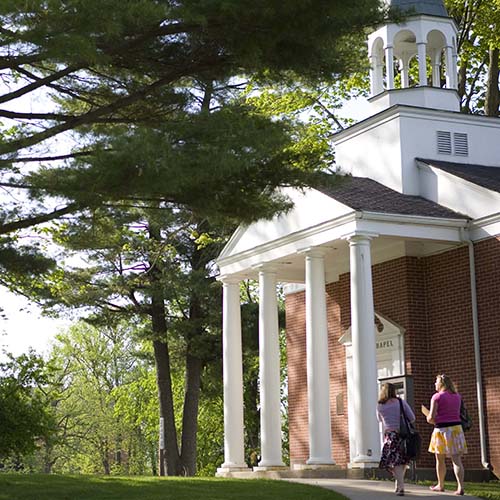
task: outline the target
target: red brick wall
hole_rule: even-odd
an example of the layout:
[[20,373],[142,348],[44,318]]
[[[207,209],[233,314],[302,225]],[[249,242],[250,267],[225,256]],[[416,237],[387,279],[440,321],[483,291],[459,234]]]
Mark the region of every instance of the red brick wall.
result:
[[[432,430],[419,411],[421,403],[427,405],[434,390],[434,378],[437,373],[447,373],[454,379],[468,406],[475,425],[467,435],[469,453],[465,459],[466,467],[481,468],[480,457],[478,421],[476,402],[472,320],[470,301],[469,259],[467,246],[426,258],[404,257],[372,267],[375,310],[405,329],[406,374],[413,376],[417,425],[423,437],[424,449],[419,465],[425,467],[433,467],[433,457],[425,451]],[[481,343],[486,403],[487,403],[491,461],[496,470],[500,465],[500,435],[494,424],[500,420],[500,341],[500,241],[493,239],[475,245]],[[327,295],[331,382],[332,430],[334,457],[338,464],[346,465],[349,459],[347,420],[347,391],[344,347],[337,342],[350,324],[349,274],[345,274],[335,283],[327,285]],[[292,463],[303,463],[308,457],[307,403],[305,337],[305,309],[304,292],[287,296],[287,335],[289,363],[290,454]],[[343,402],[344,409],[337,408],[337,401]]]
[[347,464],[349,459],[348,422],[347,415],[348,411],[347,390],[347,379],[345,357],[345,348],[337,341],[343,334],[345,330],[342,326],[342,312],[338,298],[340,296],[348,298],[349,288],[345,288],[344,284],[338,282],[327,285],[327,311],[329,346],[330,382],[331,420],[333,458],[337,464]]
[[286,331],[288,374],[288,408],[290,459],[291,463],[305,463],[309,455],[308,436],[308,417],[306,353],[305,292],[301,292],[286,296]]
[[[427,315],[429,330],[429,353],[430,369],[428,379],[430,395],[432,393],[435,374],[445,373],[451,377],[467,403],[472,417],[477,424],[474,351],[468,247],[461,248],[425,258],[425,271],[427,306]],[[469,452],[464,461],[465,467],[480,468],[480,460],[479,437],[477,425],[467,435]]]
[[[486,407],[486,430],[488,438],[489,460],[497,477],[500,476],[500,429],[499,425],[500,419],[500,238],[493,238],[479,243],[475,245],[476,272],[477,286],[481,360],[483,376],[483,395]],[[473,406],[476,400],[471,397],[469,407]],[[477,430],[477,417],[474,421],[474,430]]]

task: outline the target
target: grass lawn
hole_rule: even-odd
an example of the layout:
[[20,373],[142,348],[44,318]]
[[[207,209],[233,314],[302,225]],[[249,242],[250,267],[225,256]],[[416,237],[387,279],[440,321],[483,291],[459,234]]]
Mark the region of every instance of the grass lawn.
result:
[[0,473],[0,500],[258,500],[345,500],[345,496],[319,487],[290,483],[283,481],[257,480],[240,480],[209,478],[194,478],[113,477],[91,476],[72,476]]
[[[500,484],[498,481],[494,481],[477,483],[467,482],[466,480],[465,485],[465,490],[466,494],[473,496],[490,500],[500,500]],[[445,489],[451,491],[456,491],[456,482],[445,482]],[[427,481],[423,484],[427,485],[436,484]]]

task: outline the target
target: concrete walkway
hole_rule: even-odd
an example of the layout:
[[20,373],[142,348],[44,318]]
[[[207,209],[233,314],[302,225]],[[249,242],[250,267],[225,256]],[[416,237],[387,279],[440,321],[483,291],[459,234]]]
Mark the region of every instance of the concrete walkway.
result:
[[[394,483],[390,481],[364,480],[336,479],[284,479],[288,481],[319,486],[330,489],[342,494],[352,500],[395,500],[400,497],[396,496],[394,492]],[[419,500],[427,499],[431,500],[458,498],[477,499],[477,497],[470,496],[466,494],[463,497],[455,496],[452,491],[441,492],[431,492],[427,486],[416,485],[407,483],[405,486],[405,497],[415,497]]]

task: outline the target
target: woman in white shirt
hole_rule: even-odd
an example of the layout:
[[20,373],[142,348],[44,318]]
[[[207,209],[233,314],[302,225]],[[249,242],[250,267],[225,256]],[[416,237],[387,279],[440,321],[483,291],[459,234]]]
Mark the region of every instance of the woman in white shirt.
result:
[[395,476],[395,491],[397,496],[404,496],[404,477],[409,459],[402,450],[402,439],[400,435],[400,419],[401,411],[400,400],[403,405],[403,410],[409,422],[415,422],[415,415],[411,408],[406,402],[397,397],[396,392],[396,387],[390,383],[384,383],[381,387],[377,409],[377,418],[382,423],[384,432],[384,442],[381,455],[380,467],[389,471]]

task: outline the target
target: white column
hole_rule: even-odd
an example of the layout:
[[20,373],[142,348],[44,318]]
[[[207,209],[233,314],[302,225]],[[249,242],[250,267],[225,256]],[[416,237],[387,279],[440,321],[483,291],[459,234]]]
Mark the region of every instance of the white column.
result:
[[241,339],[241,319],[240,290],[238,281],[223,281],[223,371],[224,393],[224,462],[219,471],[239,469],[247,469],[244,457],[244,435],[243,402],[242,350]]
[[432,70],[432,86],[441,88],[441,56],[443,51],[436,49],[431,52]]
[[379,59],[378,55],[372,55],[370,58],[370,88],[371,96],[377,95],[384,91],[383,84],[383,63]]
[[369,57],[370,65],[369,75],[370,77],[370,95],[372,96],[376,95],[377,82],[376,81],[376,57],[372,56]]
[[377,82],[379,82],[378,90],[377,93],[382,93],[384,90],[384,63],[383,56],[381,57],[377,57],[376,75]]
[[432,86],[435,87],[440,88],[441,86],[441,65],[438,61],[433,64],[432,71]]
[[400,60],[401,80],[401,87],[404,88],[408,88],[409,86],[409,59],[406,55]]
[[370,240],[372,235],[357,235],[349,237],[350,253],[351,316],[352,347],[353,363],[354,425],[356,440],[355,456],[353,461],[355,466],[364,467],[377,467],[380,457],[379,426],[376,418],[377,388],[376,344],[374,322],[374,311],[371,269]]
[[445,62],[446,66],[445,70],[446,80],[446,87],[450,89],[456,89],[457,87],[456,79],[457,69],[456,59],[454,57],[453,53],[453,49],[450,45],[445,48]]
[[387,91],[395,88],[394,77],[394,52],[392,46],[388,46],[385,48],[386,66],[387,87]]
[[451,73],[452,71],[452,75],[453,87],[454,89],[458,89],[458,56],[456,50],[454,50],[453,53],[452,57],[453,63]]
[[426,86],[428,82],[427,81],[427,76],[426,53],[426,42],[417,43],[418,54],[419,74],[419,86]]
[[331,434],[329,359],[325,281],[324,253],[320,250],[312,250],[306,253],[306,341],[309,435],[309,458],[306,464],[334,464],[332,457]]
[[282,447],[281,432],[280,361],[278,311],[276,284],[276,274],[271,270],[262,269],[259,273],[259,363],[260,385],[261,455],[260,467],[275,467],[284,466],[282,459]]

